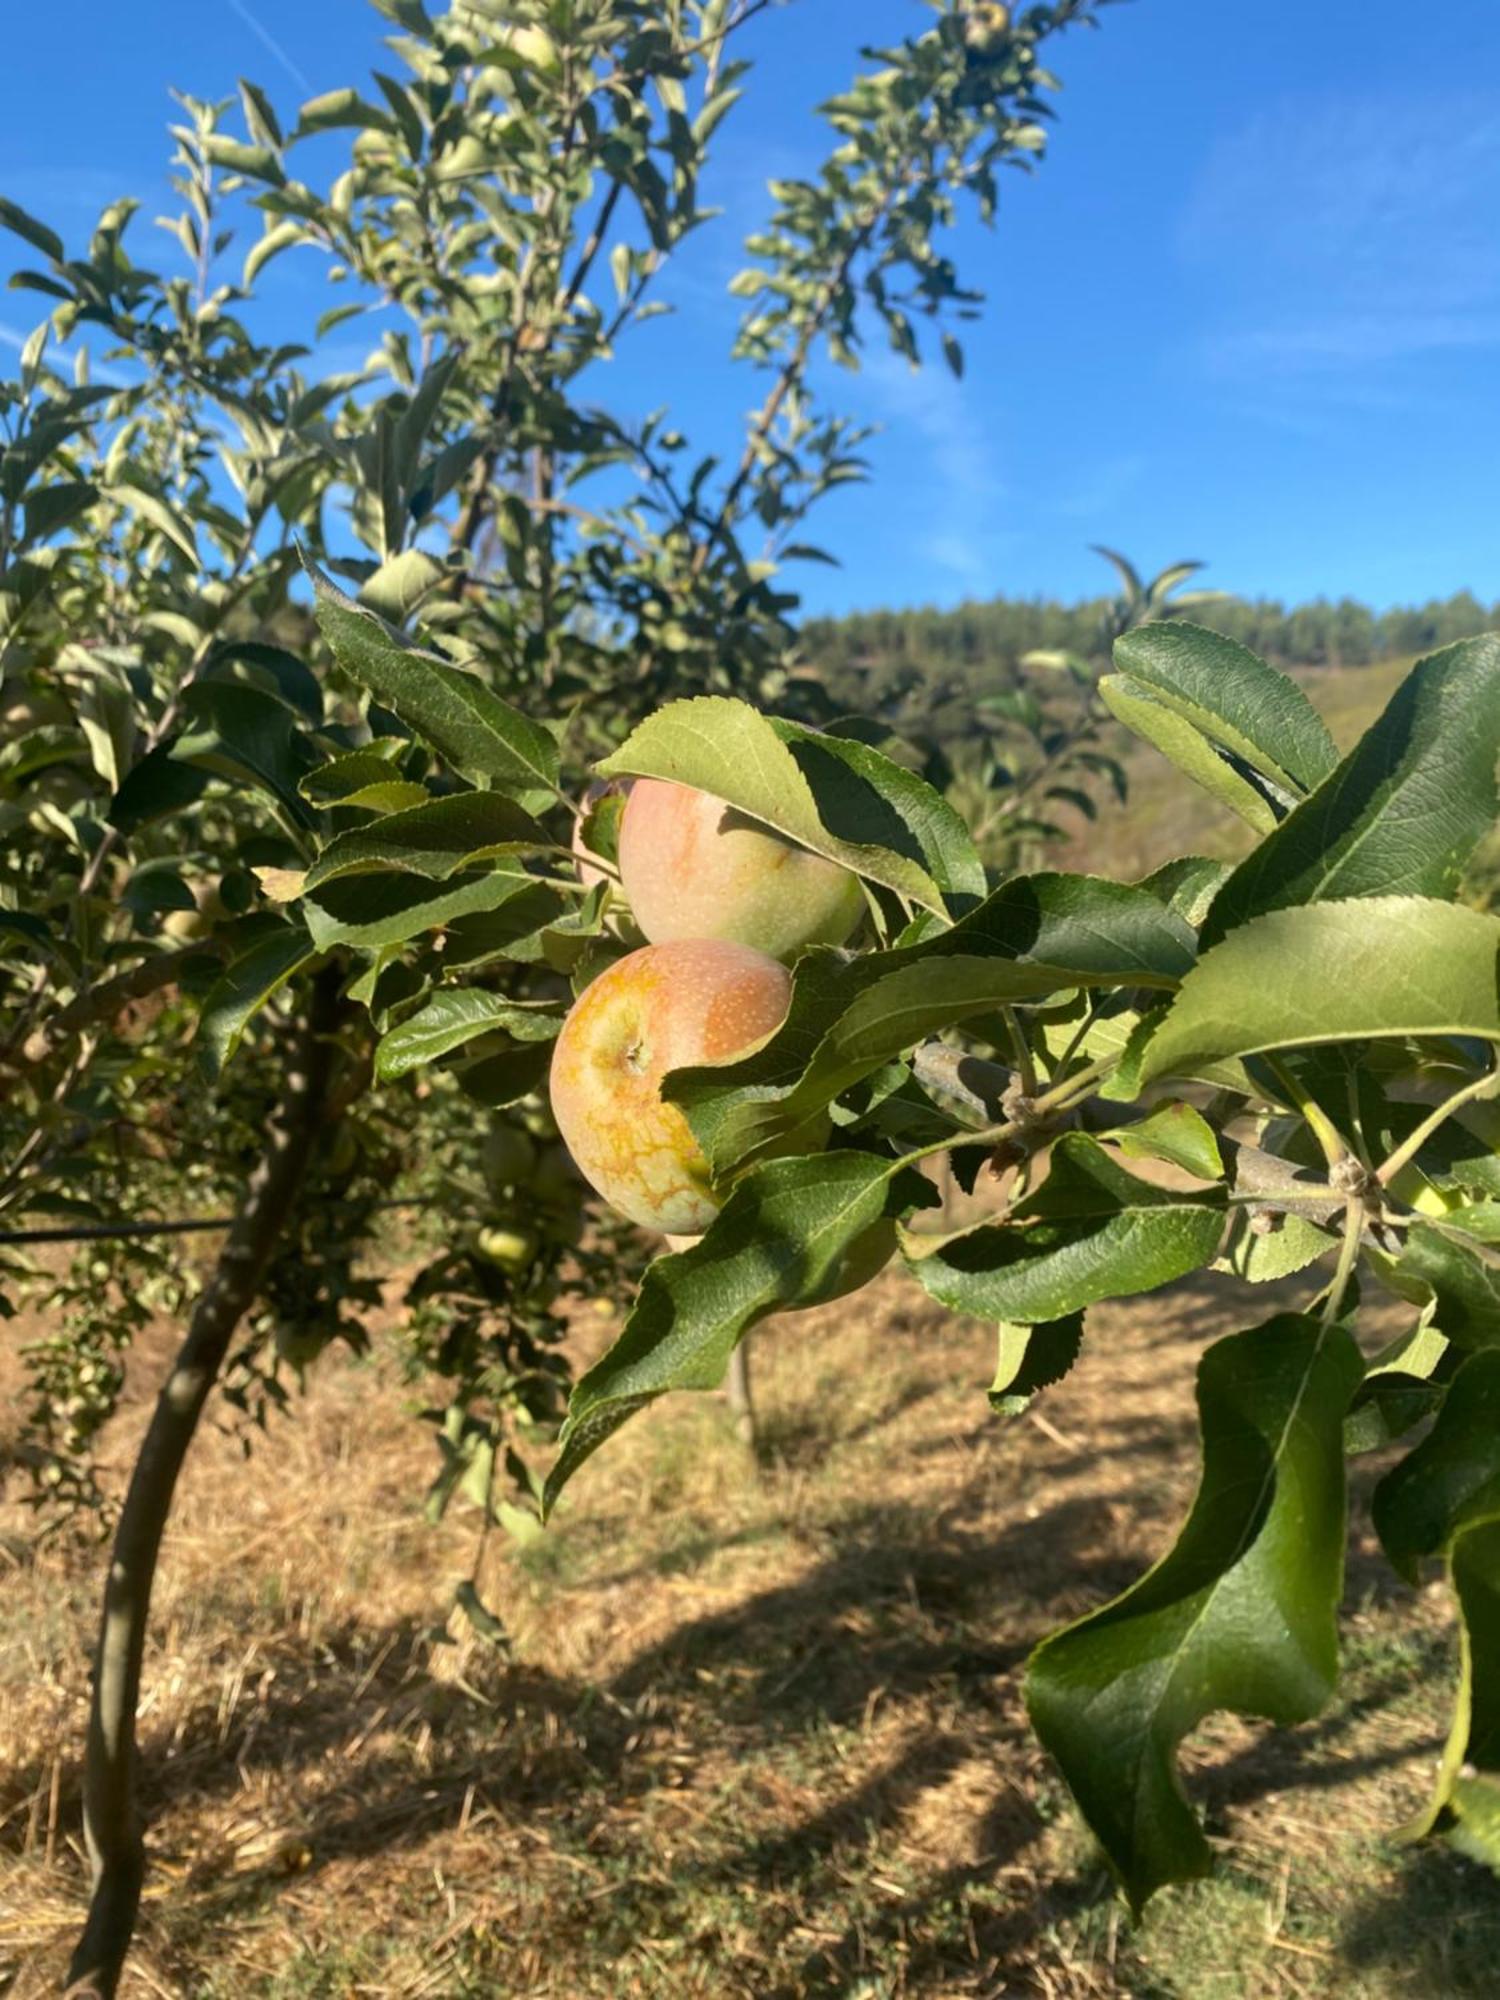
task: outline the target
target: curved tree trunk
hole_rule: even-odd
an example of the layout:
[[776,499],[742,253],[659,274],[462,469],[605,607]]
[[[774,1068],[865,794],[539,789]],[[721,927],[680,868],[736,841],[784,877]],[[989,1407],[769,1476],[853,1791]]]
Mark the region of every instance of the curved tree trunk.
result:
[[251,1303],[302,1184],[326,1107],[332,1050],[323,1030],[334,991],[320,983],[313,1000],[313,1024],[298,1038],[262,1158],[252,1173],[211,1281],[196,1305],[189,1328],[160,1395],[134,1468],[113,1543],[96,1652],[84,1779],[84,1821],[93,1885],[88,1917],[70,1966],[67,1992],[75,2000],[113,2000],[134,1929],[144,1874],[143,1828],[136,1795],[136,1714],[151,1593],[161,1540],[185,1457],[238,1325]]

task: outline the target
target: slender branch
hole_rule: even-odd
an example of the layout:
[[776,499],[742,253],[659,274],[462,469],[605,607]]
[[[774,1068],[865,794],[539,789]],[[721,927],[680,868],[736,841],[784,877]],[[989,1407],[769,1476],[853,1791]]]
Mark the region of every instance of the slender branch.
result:
[[1346,1208],[1343,1235],[1338,1263],[1326,1297],[1321,1318],[1324,1329],[1331,1326],[1336,1319],[1356,1266],[1362,1244],[1366,1217],[1363,1202],[1351,1199]]
[[68,1991],[73,2000],[113,2000],[134,1929],[144,1876],[145,1851],[137,1791],[136,1719],[151,1593],[161,1542],[183,1463],[235,1332],[251,1303],[300,1190],[326,1106],[332,1053],[326,1032],[338,996],[326,978],[315,988],[312,1019],[290,1057],[283,1096],[271,1122],[266,1149],[251,1177],[212,1279],[199,1301],[161,1394],[134,1468],[112,1548],[96,1655],[84,1779],[84,1825],[93,1883],[89,1914],[71,1963]]
[[896,195],[890,188],[858,226],[835,267],[822,284],[813,307],[779,375],[753,423],[743,451],[707,537],[696,549],[689,573],[691,581],[700,579],[714,548],[733,521],[741,497],[786,400],[801,383],[818,338],[859,254],[866,248]]
[[592,230],[582,249],[572,277],[565,289],[560,302],[561,316],[565,318],[577,301],[592,266],[606,238],[624,186],[623,181],[614,180],[602,202]]
[[1316,1138],[1330,1168],[1334,1169],[1353,1156],[1352,1150],[1322,1108],[1285,1065],[1273,1057],[1266,1057],[1267,1065],[1275,1075],[1285,1095],[1301,1115]]
[[130,1004],[175,983],[184,960],[216,949],[211,938],[188,949],[150,955],[127,970],[82,991],[27,1040],[20,1052],[22,1061],[36,1066],[48,1061],[75,1030],[113,1020]]
[[1036,1095],[1038,1079],[1031,1048],[1023,1031],[1015,1009],[1010,1006],[1001,1006],[999,1012],[1005,1024],[1022,1089],[1029,1096]]
[[1376,1172],[1376,1181],[1386,1188],[1443,1124],[1467,1103],[1500,1094],[1500,1069],[1496,1069],[1462,1087],[1436,1108],[1391,1154]]
[[1034,1130],[1051,1115],[1066,1111],[1092,1093],[1096,1083],[1117,1066],[1118,1058],[1111,1056],[1089,1065],[1061,1083],[1027,1101],[1022,1114],[979,1130],[954,1129],[940,1139],[904,1155],[892,1163],[891,1174],[958,1147],[998,1146]]

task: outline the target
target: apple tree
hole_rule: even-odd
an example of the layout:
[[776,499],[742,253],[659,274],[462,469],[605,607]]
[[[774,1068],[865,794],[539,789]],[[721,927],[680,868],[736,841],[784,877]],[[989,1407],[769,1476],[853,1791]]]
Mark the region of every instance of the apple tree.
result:
[[[995,215],[1004,173],[1036,164],[1051,111],[1044,47],[1105,0],[1058,0],[1017,10],[942,0],[926,29],[870,57],[824,111],[830,150],[812,174],[781,182],[734,291],[745,303],[735,350],[761,391],[729,462],[695,451],[668,415],[612,411],[608,363],[626,341],[646,342],[674,253],[712,218],[701,191],[715,136],[747,87],[741,35],[769,0],[376,1],[391,27],[389,70],[285,112],[248,80],[229,102],[180,97],[165,237],[120,199],[82,246],[0,198],[13,286],[45,311],[0,396],[0,1289],[39,1312],[22,1455],[50,1524],[112,1537],[84,1779],[93,1900],[73,1971],[81,1993],[116,1988],[144,1877],[134,1731],[153,1575],[179,1470],[210,1395],[222,1390],[251,1434],[272,1426],[303,1372],[332,1341],[362,1342],[383,1203],[409,1199],[422,1261],[406,1300],[413,1358],[449,1381],[431,1507],[462,1493],[489,1517],[536,1520],[543,1498],[535,1447],[554,1435],[569,1394],[560,1315],[568,1296],[632,1288],[643,1240],[594,1207],[559,1145],[542,1084],[573,990],[622,943],[608,852],[583,881],[572,852],[587,769],[671,696],[745,701],[801,727],[838,719],[818,685],[796,671],[793,580],[815,508],[863,470],[862,435],[813,386],[820,355],[853,365],[872,338],[961,367],[958,329],[980,309],[947,248],[959,214]],[[186,1325],[118,1516],[92,1471],[136,1332],[162,1316]],[[223,1224],[205,1268],[178,1233]],[[469,1580],[458,1599],[482,1631],[498,1628]],[[304,562],[326,579],[315,624]]]

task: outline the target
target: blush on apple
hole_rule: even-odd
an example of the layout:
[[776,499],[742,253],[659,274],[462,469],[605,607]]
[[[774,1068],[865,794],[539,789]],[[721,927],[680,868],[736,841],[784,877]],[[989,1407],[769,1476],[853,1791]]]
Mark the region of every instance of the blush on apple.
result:
[[690,1235],[705,1231],[718,1211],[703,1157],[681,1108],[662,1099],[661,1082],[667,1071],[690,1064],[728,1062],[771,1034],[784,1019],[790,998],[791,976],[773,958],[738,943],[694,938],[652,945],[627,955],[597,977],[576,1002],[558,1039],[551,1068],[551,1101],[557,1126],[581,1173],[606,1201],[637,1224],[665,1232]]
[[741,944],[783,961],[814,944],[843,944],[861,920],[865,902],[857,877],[844,868],[782,837],[708,793],[664,781],[639,778],[633,786],[619,829],[619,863],[625,894],[640,931],[655,945],[683,939],[711,939]]

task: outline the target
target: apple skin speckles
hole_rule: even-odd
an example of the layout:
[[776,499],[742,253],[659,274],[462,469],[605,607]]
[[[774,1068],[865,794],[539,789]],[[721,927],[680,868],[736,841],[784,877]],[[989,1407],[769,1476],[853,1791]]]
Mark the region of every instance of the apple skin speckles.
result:
[[681,940],[637,950],[602,973],[577,1000],[557,1042],[551,1069],[551,1100],[559,1130],[581,1173],[610,1205],[645,1228],[692,1236],[708,1228],[718,1210],[701,1153],[681,1109],[661,1098],[661,1082],[667,1072],[686,1065],[730,1061],[774,1032],[785,1016],[792,988],[789,974],[776,960],[743,945],[717,940]]

